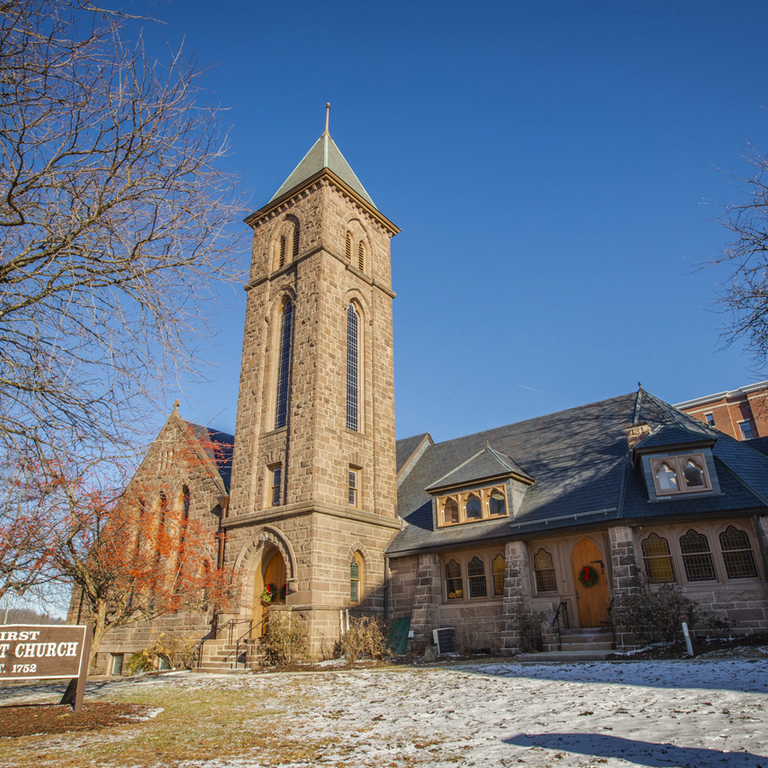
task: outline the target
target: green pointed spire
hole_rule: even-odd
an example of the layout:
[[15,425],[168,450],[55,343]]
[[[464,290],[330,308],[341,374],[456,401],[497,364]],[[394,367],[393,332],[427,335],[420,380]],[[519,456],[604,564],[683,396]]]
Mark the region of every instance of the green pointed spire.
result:
[[269,202],[272,202],[298,186],[322,170],[327,168],[367,202],[375,208],[376,206],[330,136],[326,118],[326,129],[321,136],[274,195]]

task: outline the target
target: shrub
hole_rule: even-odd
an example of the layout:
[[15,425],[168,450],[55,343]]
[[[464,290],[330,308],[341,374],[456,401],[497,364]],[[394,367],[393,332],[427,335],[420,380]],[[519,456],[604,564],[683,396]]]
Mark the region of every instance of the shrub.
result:
[[619,627],[628,632],[639,642],[672,642],[681,635],[681,622],[685,616],[689,628],[704,627],[721,630],[730,628],[729,622],[701,609],[698,603],[685,595],[681,586],[675,583],[667,583],[651,586],[644,577],[636,577],[633,591],[623,597],[611,610],[611,619],[615,627]]
[[338,644],[338,655],[343,655],[350,663],[362,657],[369,657],[375,659],[380,659],[388,654],[382,621],[374,617],[351,618],[349,628],[341,637]]
[[274,665],[284,665],[304,656],[306,652],[307,639],[305,626],[301,618],[288,611],[272,611],[267,615],[264,634],[261,640],[261,648],[265,662]]
[[148,649],[150,656],[156,659],[164,659],[171,669],[183,668],[189,670],[193,666],[195,653],[198,646],[198,639],[194,636],[183,637],[173,633],[160,633],[152,647]]
[[151,657],[148,650],[144,649],[133,653],[127,661],[126,666],[131,675],[135,675],[144,672],[155,670],[155,665],[154,661]]

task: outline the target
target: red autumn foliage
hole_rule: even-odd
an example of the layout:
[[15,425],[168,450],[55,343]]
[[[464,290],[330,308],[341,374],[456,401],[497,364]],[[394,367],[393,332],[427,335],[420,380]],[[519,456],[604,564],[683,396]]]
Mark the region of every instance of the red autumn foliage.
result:
[[206,612],[210,609],[226,609],[236,584],[236,574],[219,566],[220,536],[216,516],[207,509],[191,515],[189,487],[193,476],[208,473],[220,447],[203,443],[189,428],[160,459],[141,468],[123,490],[119,490],[121,473],[111,462],[90,463],[85,470],[51,460],[35,468],[45,491],[47,523],[40,531],[38,555],[46,572],[72,585],[74,596],[80,600],[80,620],[94,623],[91,660],[95,655],[107,631],[135,621],[150,621],[161,616],[182,611]]

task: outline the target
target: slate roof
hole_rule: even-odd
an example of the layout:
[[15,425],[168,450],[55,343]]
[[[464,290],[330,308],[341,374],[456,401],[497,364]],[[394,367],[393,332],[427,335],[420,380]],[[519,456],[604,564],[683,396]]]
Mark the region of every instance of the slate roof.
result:
[[396,471],[399,473],[403,467],[421,444],[423,440],[429,436],[429,433],[424,433],[396,441]]
[[754,438],[743,442],[758,451],[764,454],[768,454],[768,437],[760,437],[758,438]]
[[[390,555],[445,549],[530,536],[575,526],[603,524],[618,520],[673,519],[707,515],[768,513],[768,457],[642,391],[632,393],[429,446],[401,484],[398,495],[399,515],[407,522],[387,549]],[[511,457],[535,482],[526,491],[517,516],[437,529],[433,528],[432,498],[426,490],[482,452],[488,443],[498,453]],[[688,442],[715,441],[712,450],[722,493],[668,498],[654,503],[649,500],[641,470],[632,462],[625,432],[627,425],[644,420],[662,436],[660,440],[685,437]]]
[[665,424],[658,427],[647,437],[639,442],[634,449],[638,452],[644,452],[652,448],[671,448],[672,446],[706,442],[710,443],[718,438],[698,429],[694,431],[676,424]]
[[497,477],[509,476],[515,474],[531,481],[530,476],[510,457],[493,450],[489,444],[487,446],[425,489],[429,492],[434,492],[441,488],[479,483]]
[[206,453],[216,466],[228,494],[229,493],[232,473],[232,461],[234,442],[234,436],[199,425],[187,422],[194,436],[201,444]]
[[328,133],[324,133],[317,141],[282,185],[272,197],[270,203],[297,187],[326,167],[362,198],[375,208],[376,206]]

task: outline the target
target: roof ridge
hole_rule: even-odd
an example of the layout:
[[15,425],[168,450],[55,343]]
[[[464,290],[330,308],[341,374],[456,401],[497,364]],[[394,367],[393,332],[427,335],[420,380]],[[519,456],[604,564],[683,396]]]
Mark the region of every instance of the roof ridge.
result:
[[269,201],[267,205],[282,197],[324,169],[328,169],[366,202],[376,208],[375,204],[370,196],[333,140],[329,133],[324,132],[305,155]]

